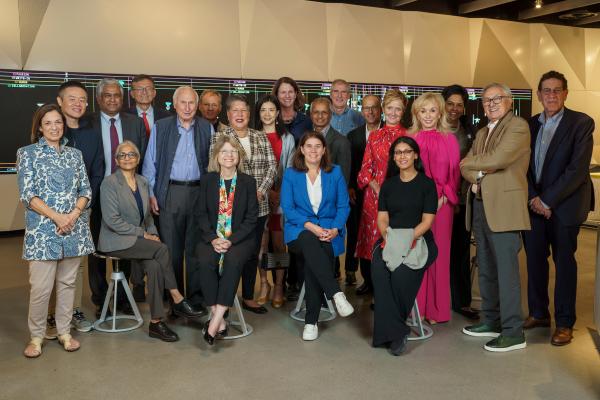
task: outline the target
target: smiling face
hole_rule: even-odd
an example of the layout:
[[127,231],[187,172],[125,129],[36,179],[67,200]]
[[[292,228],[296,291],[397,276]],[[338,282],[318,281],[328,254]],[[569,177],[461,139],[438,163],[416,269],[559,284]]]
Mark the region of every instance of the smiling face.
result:
[[250,111],[247,104],[242,101],[233,101],[227,113],[228,119],[231,127],[237,131],[242,131],[247,129],[248,127],[250,115]]
[[214,123],[217,119],[221,111],[222,107],[221,98],[214,94],[208,93],[203,96],[200,101],[199,110],[202,116],[209,121]]
[[239,151],[233,146],[229,143],[225,143],[221,148],[218,153],[217,160],[221,168],[231,169],[236,168],[239,162]]
[[346,108],[350,95],[349,87],[343,83],[339,82],[332,86],[330,94],[331,98],[334,108],[342,110]]
[[130,92],[132,97],[135,101],[137,105],[143,106],[147,106],[151,105],[156,95],[156,91],[153,82],[147,79],[143,79],[139,81],[132,83]]
[[269,101],[267,101],[261,105],[259,112],[259,116],[263,126],[269,126],[274,125],[279,114],[275,104]]
[[490,122],[494,122],[502,118],[505,114],[509,112],[512,106],[512,98],[506,94],[502,88],[493,86],[487,89],[482,96],[482,101],[484,110],[487,117]]
[[445,103],[445,107],[447,114],[447,119],[449,123],[453,126],[457,124],[460,118],[464,113],[465,107],[463,99],[461,95],[457,94],[452,94],[454,95],[449,96]]
[[78,119],[84,115],[87,107],[87,93],[82,89],[78,87],[69,87],[64,89],[60,97],[56,99],[64,115],[69,118]]
[[398,143],[394,149],[394,161],[400,170],[401,171],[408,171],[415,170],[414,163],[418,156],[410,146],[406,143]]
[[370,125],[375,125],[379,123],[381,119],[381,107],[379,99],[375,96],[367,96],[363,98],[361,112],[366,121]]
[[427,101],[417,110],[417,118],[423,130],[431,130],[436,128],[440,119],[441,115],[441,111],[435,102]]
[[293,86],[287,83],[282,83],[279,87],[277,91],[277,97],[280,103],[283,108],[293,108],[295,100],[296,100],[297,94]]
[[55,111],[49,111],[43,116],[41,120],[39,129],[42,135],[46,140],[49,145],[58,146],[63,135],[64,129],[64,125],[62,117],[59,112]]
[[555,78],[551,78],[543,81],[541,85],[541,90],[536,92],[538,99],[542,104],[546,115],[550,117],[559,112],[564,106],[568,94],[568,90],[564,88],[561,80]]
[[330,124],[331,118],[331,112],[330,107],[328,103],[321,101],[317,101],[319,102],[314,102],[311,106],[310,115],[313,126],[314,129],[319,132],[324,128]]
[[137,167],[139,163],[139,155],[132,146],[126,144],[121,146],[118,153],[115,154],[116,162],[117,166],[121,169],[125,171],[134,171]]
[[197,98],[195,93],[192,88],[185,87],[178,92],[176,98],[174,102],[174,107],[180,120],[185,123],[192,121],[195,115],[198,108],[198,103]]
[[113,84],[104,86],[102,93],[99,94],[97,99],[101,111],[110,116],[114,116],[121,110],[123,102],[123,97],[121,92],[121,88],[117,84]]
[[315,165],[319,165],[323,156],[325,153],[326,149],[321,140],[313,137],[307,140],[301,148],[301,151],[304,156],[306,164]]
[[398,126],[400,123],[403,115],[404,109],[404,105],[402,101],[398,99],[391,101],[384,106],[384,113],[385,117],[386,125],[391,126]]

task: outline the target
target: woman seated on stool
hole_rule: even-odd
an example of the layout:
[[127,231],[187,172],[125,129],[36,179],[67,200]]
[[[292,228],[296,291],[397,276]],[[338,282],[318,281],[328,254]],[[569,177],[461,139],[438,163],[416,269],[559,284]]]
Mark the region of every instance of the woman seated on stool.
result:
[[102,222],[98,246],[99,250],[111,256],[140,261],[133,264],[134,268],[142,268],[147,277],[148,296],[147,297],[150,307],[151,318],[149,326],[149,336],[170,342],[179,340],[179,336],[162,321],[165,316],[163,305],[163,293],[165,289],[169,291],[173,303],[172,307],[175,314],[186,317],[200,317],[204,312],[195,310],[184,298],[178,290],[173,271],[167,246],[160,242],[149,206],[149,187],[146,178],[136,173],[141,154],[135,144],[129,141],[124,141],[116,148],[115,155],[117,169],[115,173],[105,178],[101,185],[100,197],[102,212]]
[[[377,225],[382,238],[376,242],[373,252],[371,273],[373,282],[375,305],[373,343],[374,347],[387,346],[391,354],[398,356],[405,350],[410,328],[406,325],[406,321],[413,306],[426,269],[437,258],[437,248],[430,230],[438,207],[437,191],[434,182],[425,175],[420,158],[419,147],[414,139],[404,136],[395,140],[390,149],[386,179],[380,189],[378,208]],[[423,237],[427,250],[427,255],[422,266],[392,265],[393,272],[389,269],[390,265],[383,260],[382,249],[386,245],[400,247],[398,242],[386,242],[388,235],[388,227],[394,229],[414,229],[413,236],[406,239],[410,242],[405,248],[414,248],[416,240]]]
[[305,290],[306,308],[305,325],[302,338],[306,340],[315,340],[318,336],[317,323],[321,306],[323,293],[335,302],[339,314],[343,317],[350,315],[354,310],[346,298],[334,276],[334,258],[344,252],[344,229],[350,209],[347,188],[340,166],[330,164],[325,139],[322,134],[313,131],[309,131],[301,138],[293,160],[293,166],[285,171],[281,190],[280,201],[285,220],[284,231],[284,239],[290,251],[303,256],[305,268]]
[[200,264],[198,279],[206,303],[211,309],[211,318],[205,325],[203,338],[209,345],[213,345],[216,336],[227,336],[227,328],[223,315],[233,304],[244,265],[252,255],[256,244],[255,232],[258,216],[257,188],[255,179],[241,171],[244,159],[244,153],[234,137],[221,134],[213,145],[212,157],[209,162],[208,173],[201,178],[200,187],[200,198],[197,210],[201,241],[196,245],[195,252]]

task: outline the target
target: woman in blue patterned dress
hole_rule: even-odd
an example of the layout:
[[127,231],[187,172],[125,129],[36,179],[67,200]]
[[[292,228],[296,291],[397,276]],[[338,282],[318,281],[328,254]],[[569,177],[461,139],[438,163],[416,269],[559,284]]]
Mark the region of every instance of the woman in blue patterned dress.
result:
[[28,322],[31,339],[24,351],[25,357],[34,358],[41,355],[50,295],[56,280],[56,304],[55,317],[59,341],[66,351],[77,351],[81,344],[70,335],[70,325],[75,289],[75,280],[82,256],[94,252],[94,247],[88,223],[89,215],[85,210],[91,199],[91,190],[81,152],[74,148],[65,146],[67,138],[63,138],[65,119],[59,107],[53,104],[41,106],[34,114],[31,133],[32,144],[19,149],[17,153],[17,168],[20,199],[26,207],[25,219],[26,225],[22,258],[29,261],[30,298]]

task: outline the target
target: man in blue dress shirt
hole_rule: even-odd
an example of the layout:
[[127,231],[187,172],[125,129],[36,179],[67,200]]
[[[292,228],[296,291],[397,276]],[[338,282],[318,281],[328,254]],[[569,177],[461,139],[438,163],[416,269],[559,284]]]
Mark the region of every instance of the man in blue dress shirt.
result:
[[350,98],[350,84],[346,81],[342,79],[337,79],[332,82],[330,95],[333,106],[333,111],[331,122],[331,126],[340,133],[345,136],[350,132],[359,126],[364,125],[365,121],[361,113],[349,107],[348,102]]

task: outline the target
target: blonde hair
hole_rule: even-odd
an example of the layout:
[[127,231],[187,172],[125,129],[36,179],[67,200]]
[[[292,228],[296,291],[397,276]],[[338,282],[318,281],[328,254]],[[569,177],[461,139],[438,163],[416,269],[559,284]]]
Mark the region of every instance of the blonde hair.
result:
[[384,108],[391,102],[396,100],[400,100],[403,105],[403,113],[406,109],[407,103],[408,101],[404,93],[403,93],[397,89],[390,89],[385,92],[382,102],[382,107]]
[[238,163],[236,167],[238,172],[245,172],[244,169],[245,153],[241,147],[236,140],[232,137],[226,134],[220,134],[217,138],[212,148],[212,153],[209,161],[208,168],[207,167],[208,172],[220,172],[221,167],[218,161],[218,156],[224,145],[228,143],[238,151]]
[[446,118],[447,118],[444,99],[441,94],[432,92],[426,92],[422,94],[413,102],[411,110],[412,118],[412,125],[409,131],[410,134],[415,134],[423,129],[418,118],[418,113],[420,109],[424,107],[426,103],[432,103],[439,109],[440,115],[436,128],[440,133],[447,133],[451,131]]

